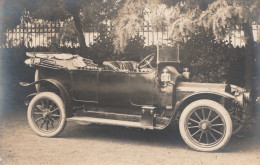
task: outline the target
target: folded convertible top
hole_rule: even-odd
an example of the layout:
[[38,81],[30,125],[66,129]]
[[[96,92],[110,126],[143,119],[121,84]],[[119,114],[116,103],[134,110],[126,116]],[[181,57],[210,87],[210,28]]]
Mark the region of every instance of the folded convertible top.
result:
[[94,64],[92,60],[84,58],[78,55],[74,55],[69,53],[46,52],[27,52],[26,55],[31,58],[26,60],[25,59],[25,63],[30,66],[38,66],[55,69],[77,70],[93,70],[98,69],[97,66],[97,64]]

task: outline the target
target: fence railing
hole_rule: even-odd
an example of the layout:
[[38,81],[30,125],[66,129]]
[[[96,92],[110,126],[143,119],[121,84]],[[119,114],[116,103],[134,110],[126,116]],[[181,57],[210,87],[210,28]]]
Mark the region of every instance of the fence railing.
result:
[[26,22],[24,21],[14,29],[7,30],[6,35],[6,42],[1,45],[3,47],[15,47],[20,45],[21,44],[25,45],[27,47],[35,47],[39,46],[46,47],[54,41],[57,42],[58,39],[59,41],[59,33],[62,28],[62,23],[58,22],[41,23],[42,22],[31,24],[33,23]]
[[[60,35],[65,23],[57,21],[53,22],[48,22],[40,20],[37,20],[32,23],[26,22],[24,21],[14,29],[7,30],[6,35],[6,43],[0,43],[0,47],[5,48],[16,47],[22,44],[29,48],[41,46],[39,47],[47,47],[54,43],[59,46],[74,47],[78,47],[79,43],[72,40],[64,42],[60,36]],[[165,31],[153,31],[152,27],[149,23],[143,24],[143,30],[138,33],[139,35],[144,37],[146,46],[157,44],[159,42],[165,44],[169,44],[170,39],[167,26],[166,25]],[[241,47],[245,44],[243,39],[244,37],[244,33],[241,26],[237,26],[237,28],[232,30],[230,34],[225,38],[235,46]],[[90,26],[85,29],[90,29],[84,33],[86,44],[88,47],[95,42],[95,38],[99,37],[99,29]],[[260,41],[260,28],[258,24],[253,24],[253,35],[255,41]],[[112,31],[113,26],[110,24],[104,24],[103,31],[104,29],[108,32]]]

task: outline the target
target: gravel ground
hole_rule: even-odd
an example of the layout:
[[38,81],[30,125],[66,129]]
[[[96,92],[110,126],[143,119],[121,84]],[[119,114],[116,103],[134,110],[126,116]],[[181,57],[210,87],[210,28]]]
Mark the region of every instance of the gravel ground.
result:
[[[227,146],[223,149],[217,152],[209,153],[197,152],[192,150],[186,146],[177,130],[171,129],[160,131],[149,131],[140,129],[111,126],[90,125],[84,126],[68,122],[64,131],[56,138],[45,138],[37,136],[30,128],[27,122],[26,115],[26,107],[20,107],[20,108],[7,111],[0,113],[0,165],[10,164],[19,165],[34,164],[89,164],[93,165],[98,164],[153,164],[182,164],[203,165],[214,164],[218,165],[235,164],[237,165],[242,164],[260,164],[260,128],[256,126],[248,129],[244,135],[240,136],[233,136]],[[260,121],[257,121],[258,126],[260,126]]]

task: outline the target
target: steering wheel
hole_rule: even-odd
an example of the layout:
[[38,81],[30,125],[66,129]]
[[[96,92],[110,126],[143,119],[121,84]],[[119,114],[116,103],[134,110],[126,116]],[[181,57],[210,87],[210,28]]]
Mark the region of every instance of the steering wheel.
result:
[[149,65],[151,69],[154,69],[151,64],[152,60],[154,59],[155,55],[154,53],[153,53],[149,55],[144,58],[138,65],[138,69],[140,69],[144,68]]

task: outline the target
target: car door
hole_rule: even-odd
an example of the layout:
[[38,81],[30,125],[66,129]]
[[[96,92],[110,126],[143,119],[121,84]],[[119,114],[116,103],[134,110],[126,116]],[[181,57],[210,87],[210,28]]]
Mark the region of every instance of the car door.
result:
[[93,102],[97,103],[98,101],[98,73],[99,71],[82,70],[72,71],[72,90],[73,98],[78,101],[89,102]]
[[149,105],[153,105],[154,92],[155,78],[155,72],[154,71],[147,73],[148,72],[142,73],[144,72],[134,72],[130,73],[130,101],[132,105],[140,106]]
[[126,106],[130,105],[129,98],[129,73],[125,71],[116,71],[108,70],[106,71],[100,71],[98,75],[98,103],[99,101],[100,105],[117,106]]

